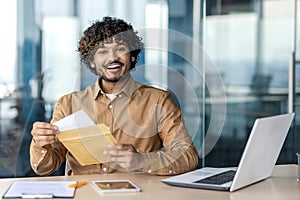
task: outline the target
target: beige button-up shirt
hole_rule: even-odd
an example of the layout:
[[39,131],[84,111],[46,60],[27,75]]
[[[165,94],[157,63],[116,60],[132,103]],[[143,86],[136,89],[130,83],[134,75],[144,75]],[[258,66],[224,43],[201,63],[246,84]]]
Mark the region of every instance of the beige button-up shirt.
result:
[[[198,161],[198,155],[191,138],[184,124],[181,111],[173,99],[169,92],[141,84],[137,82],[130,76],[122,90],[112,101],[102,92],[98,81],[94,84],[87,87],[85,90],[71,93],[60,98],[54,110],[53,116],[51,124],[81,109],[83,109],[96,124],[104,123],[110,130],[118,143],[128,144],[132,144],[136,149],[145,158],[145,165],[141,172],[162,175],[172,175],[186,172],[196,168]],[[32,168],[37,174],[44,175],[48,175],[57,171],[66,158],[74,174],[83,174],[110,173],[114,171],[119,170],[117,165],[113,164],[104,164],[100,163],[95,165],[81,166],[73,156],[60,142],[50,145],[46,145],[41,148],[32,141],[30,148],[30,159]]]

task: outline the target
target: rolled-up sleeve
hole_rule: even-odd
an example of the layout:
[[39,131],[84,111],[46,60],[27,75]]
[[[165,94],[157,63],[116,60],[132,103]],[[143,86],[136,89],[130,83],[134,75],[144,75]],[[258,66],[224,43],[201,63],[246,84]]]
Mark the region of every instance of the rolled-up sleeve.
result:
[[53,145],[45,145],[44,147],[40,147],[36,145],[34,141],[31,142],[30,151],[30,160],[32,168],[38,175],[49,175],[54,172],[58,170],[65,159],[65,153],[66,151],[64,147],[58,143]]

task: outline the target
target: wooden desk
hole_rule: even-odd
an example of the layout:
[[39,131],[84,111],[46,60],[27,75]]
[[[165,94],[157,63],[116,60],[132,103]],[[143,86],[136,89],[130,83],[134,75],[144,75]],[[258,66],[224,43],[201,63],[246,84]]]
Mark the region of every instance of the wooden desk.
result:
[[[75,199],[90,200],[98,199],[123,200],[136,200],[134,199],[142,200],[146,199],[153,200],[160,200],[166,199],[171,200],[184,199],[188,200],[199,199],[207,200],[211,199],[230,200],[261,200],[299,200],[300,196],[300,182],[297,182],[297,165],[282,165],[275,167],[272,178],[262,181],[232,193],[226,192],[208,190],[176,187],[167,185],[160,182],[160,180],[166,177],[160,176],[154,176],[142,174],[119,174],[97,175],[76,176],[66,177],[62,176],[58,177],[48,177],[8,179],[0,179],[0,193],[1,197],[11,184],[16,180],[68,180],[89,181],[89,184],[77,189],[75,195]],[[142,189],[142,192],[136,193],[108,194],[104,194],[100,195],[91,184],[90,181],[95,180],[101,180],[107,179],[111,180],[118,179],[130,179]]]

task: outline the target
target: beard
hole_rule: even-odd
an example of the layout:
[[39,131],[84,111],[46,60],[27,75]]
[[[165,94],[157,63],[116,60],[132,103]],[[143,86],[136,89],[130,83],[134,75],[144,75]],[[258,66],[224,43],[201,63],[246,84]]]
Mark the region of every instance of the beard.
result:
[[119,77],[111,77],[111,78],[106,76],[103,72],[104,71],[97,71],[97,76],[98,74],[99,78],[107,82],[116,83],[125,79],[129,76],[132,69],[129,69],[128,71]]
[[102,79],[108,82],[112,82],[115,83],[119,81],[124,75],[118,78],[119,77],[109,78],[104,75],[102,75],[101,78]]

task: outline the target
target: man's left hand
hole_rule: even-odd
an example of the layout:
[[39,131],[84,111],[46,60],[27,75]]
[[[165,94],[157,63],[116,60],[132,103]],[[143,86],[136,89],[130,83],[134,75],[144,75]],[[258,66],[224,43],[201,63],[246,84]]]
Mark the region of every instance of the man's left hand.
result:
[[119,165],[125,169],[129,171],[134,171],[143,169],[144,165],[144,159],[142,155],[136,151],[135,147],[133,145],[129,144],[117,144],[113,145],[109,145],[107,150],[102,153],[109,156],[109,161],[114,162],[115,162]]

